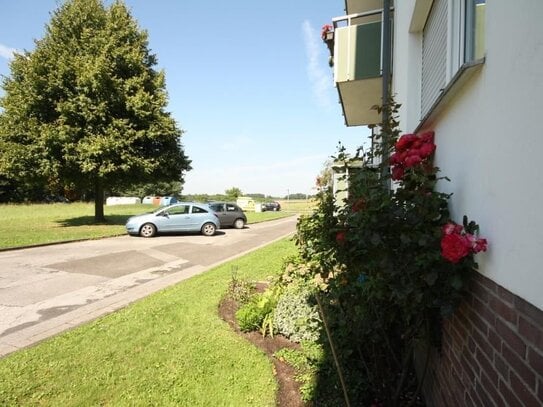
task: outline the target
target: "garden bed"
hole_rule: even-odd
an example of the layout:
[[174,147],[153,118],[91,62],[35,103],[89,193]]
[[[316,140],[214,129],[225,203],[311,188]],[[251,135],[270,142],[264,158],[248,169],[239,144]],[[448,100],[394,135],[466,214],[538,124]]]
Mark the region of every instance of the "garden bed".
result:
[[[220,302],[218,311],[221,318],[228,323],[237,334],[243,337],[265,353],[270,359],[274,366],[274,371],[278,384],[277,405],[281,407],[302,407],[307,405],[301,400],[300,391],[300,385],[294,378],[296,374],[294,368],[274,356],[274,353],[284,348],[298,349],[299,345],[289,340],[281,335],[268,336],[264,337],[260,333],[255,331],[249,332],[242,332],[239,327],[236,320],[235,315],[238,308],[238,303],[230,298],[225,298]],[[265,285],[259,283],[257,290],[264,290]]]

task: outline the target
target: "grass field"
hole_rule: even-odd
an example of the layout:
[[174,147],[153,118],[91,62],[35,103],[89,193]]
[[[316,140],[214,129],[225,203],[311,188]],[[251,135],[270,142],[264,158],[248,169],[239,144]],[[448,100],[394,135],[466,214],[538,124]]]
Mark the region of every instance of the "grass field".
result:
[[[126,234],[124,226],[129,216],[151,211],[157,208],[151,205],[126,205],[104,206],[107,224],[94,224],[94,204],[76,202],[68,204],[56,204],[0,205],[0,249],[26,246],[40,244],[83,239],[89,239]],[[291,215],[296,212],[292,210],[285,210],[280,212],[247,213],[248,223],[255,223]]]
[[282,240],[148,297],[122,310],[44,342],[32,348],[20,351],[0,360],[0,405],[5,406],[36,405],[41,406],[149,406],[274,406],[276,387],[272,365],[265,355],[235,333],[217,314],[218,304],[225,292],[234,270],[239,278],[260,280],[279,271],[284,258],[295,253],[295,246],[291,240]]
[[311,213],[314,208],[316,203],[313,199],[309,199],[305,200],[282,200],[278,201],[281,205],[281,210],[285,212],[293,213],[306,214]]

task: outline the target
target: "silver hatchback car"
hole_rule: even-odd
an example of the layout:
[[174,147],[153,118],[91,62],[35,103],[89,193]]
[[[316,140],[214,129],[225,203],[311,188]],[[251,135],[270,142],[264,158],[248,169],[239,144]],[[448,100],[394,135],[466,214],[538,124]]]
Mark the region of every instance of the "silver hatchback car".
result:
[[219,227],[220,223],[219,218],[209,206],[205,204],[185,202],[175,204],[160,208],[151,213],[144,214],[131,217],[127,220],[126,227],[128,234],[133,235],[139,235],[143,237],[154,237],[157,233],[170,232],[200,232],[206,236],[212,236]]

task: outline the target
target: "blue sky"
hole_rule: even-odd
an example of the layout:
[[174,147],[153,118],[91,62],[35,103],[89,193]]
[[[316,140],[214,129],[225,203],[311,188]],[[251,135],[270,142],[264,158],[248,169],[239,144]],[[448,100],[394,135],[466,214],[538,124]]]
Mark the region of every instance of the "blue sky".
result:
[[[139,26],[148,31],[150,49],[158,56],[158,68],[165,70],[170,101],[168,109],[185,132],[182,142],[194,168],[186,176],[184,193],[223,193],[227,188],[238,187],[245,193],[260,193],[282,197],[288,193],[313,194],[316,177],[329,157],[337,152],[338,141],[352,151],[367,140],[369,132],[365,127],[345,128],[336,90],[333,86],[332,71],[327,65],[328,51],[320,38],[320,28],[334,17],[344,14],[343,0],[280,0],[272,2],[241,0],[230,1],[180,0],[125,0]],[[60,3],[54,0],[0,0],[0,75],[9,75],[9,57],[13,50],[33,50],[35,39],[42,38],[51,13]]]

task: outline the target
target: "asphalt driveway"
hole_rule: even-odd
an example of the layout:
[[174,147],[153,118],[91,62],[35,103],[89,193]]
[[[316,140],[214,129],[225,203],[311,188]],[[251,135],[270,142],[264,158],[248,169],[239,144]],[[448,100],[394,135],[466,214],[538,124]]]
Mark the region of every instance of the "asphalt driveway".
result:
[[222,229],[213,238],[197,235],[170,235],[147,239],[127,236],[0,252],[0,357],[78,325],[119,309],[154,292],[205,271],[212,267],[261,247],[295,232],[296,216],[283,219],[251,225],[244,229]]

